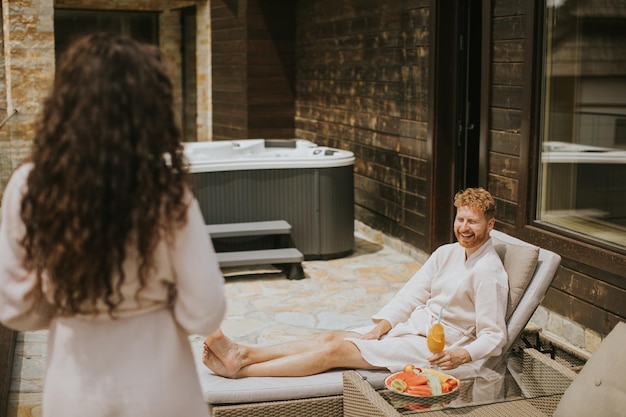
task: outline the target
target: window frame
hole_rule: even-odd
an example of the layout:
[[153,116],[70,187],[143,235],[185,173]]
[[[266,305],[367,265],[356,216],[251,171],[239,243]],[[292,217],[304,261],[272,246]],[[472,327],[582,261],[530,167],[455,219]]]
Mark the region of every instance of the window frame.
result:
[[[562,265],[574,268],[578,271],[601,279],[607,282],[623,286],[624,271],[626,271],[626,249],[597,240],[590,237],[537,220],[538,191],[541,155],[541,140],[545,54],[545,44],[544,46],[546,0],[539,2],[528,1],[526,20],[528,30],[525,42],[524,72],[523,76],[526,83],[530,88],[525,89],[524,93],[522,113],[530,117],[523,117],[522,132],[528,132],[527,140],[522,140],[521,156],[528,155],[528,166],[527,175],[520,176],[520,206],[518,222],[521,226],[517,232],[518,236],[559,254],[563,257]],[[524,143],[528,144],[525,152]]]

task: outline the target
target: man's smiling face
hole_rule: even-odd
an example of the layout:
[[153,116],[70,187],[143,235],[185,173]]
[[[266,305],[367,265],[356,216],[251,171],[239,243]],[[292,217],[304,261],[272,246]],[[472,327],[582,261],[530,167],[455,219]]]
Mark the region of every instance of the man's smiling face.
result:
[[466,206],[462,206],[457,209],[454,225],[454,232],[459,244],[465,248],[467,256],[471,255],[474,251],[478,249],[483,243],[489,239],[489,232],[493,229],[495,222],[494,218],[487,220],[483,211]]

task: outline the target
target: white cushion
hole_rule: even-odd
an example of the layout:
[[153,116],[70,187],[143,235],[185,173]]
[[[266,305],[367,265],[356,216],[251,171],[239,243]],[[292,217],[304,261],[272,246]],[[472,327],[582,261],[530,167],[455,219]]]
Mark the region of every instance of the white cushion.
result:
[[496,237],[492,237],[493,244],[494,248],[500,257],[508,276],[509,286],[509,295],[507,307],[506,319],[508,319],[517,306],[528,285],[535,271],[537,264],[539,252],[539,247],[528,245],[518,245],[502,241]]
[[[217,376],[202,364],[202,340],[192,341],[192,347],[202,390],[205,401],[210,404],[231,404],[250,403],[308,398],[341,395],[343,391],[342,370],[334,370],[315,375],[302,377],[252,377],[236,379],[231,379]],[[366,378],[375,389],[383,389],[385,377],[389,375],[389,371],[357,371]]]

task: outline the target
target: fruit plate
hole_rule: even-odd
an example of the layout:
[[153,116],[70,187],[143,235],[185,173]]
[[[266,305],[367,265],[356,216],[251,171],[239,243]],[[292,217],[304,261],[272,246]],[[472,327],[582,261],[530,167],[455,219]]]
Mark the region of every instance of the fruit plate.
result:
[[433,369],[422,369],[422,373],[429,374],[435,376],[441,381],[445,381],[450,378],[456,382],[456,386],[448,392],[437,395],[424,395],[410,394],[406,392],[401,392],[391,387],[391,382],[402,372],[398,372],[390,375],[385,379],[385,387],[388,389],[387,394],[389,400],[394,407],[399,408],[406,408],[412,410],[421,410],[425,411],[430,410],[439,409],[457,397],[459,394],[460,380],[444,373]]

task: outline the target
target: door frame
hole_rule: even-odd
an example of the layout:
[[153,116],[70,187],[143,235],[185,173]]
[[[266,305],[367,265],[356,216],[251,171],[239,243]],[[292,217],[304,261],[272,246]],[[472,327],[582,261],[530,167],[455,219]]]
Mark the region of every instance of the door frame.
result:
[[17,332],[0,325],[0,415],[7,415],[10,390],[12,373],[12,369],[15,343]]
[[[430,252],[443,244],[454,241],[453,224],[455,212],[452,202],[453,195],[464,185],[459,183],[466,165],[459,160],[459,138],[464,136],[468,126],[466,114],[466,90],[465,83],[480,82],[480,87],[474,91],[476,104],[479,108],[476,112],[474,126],[474,138],[479,141],[477,150],[472,157],[479,159],[471,166],[479,171],[472,174],[476,185],[487,188],[488,180],[488,161],[489,91],[485,91],[485,86],[489,86],[490,72],[490,24],[480,24],[468,29],[465,23],[467,18],[465,4],[454,0],[433,0],[431,4],[430,25],[432,29],[429,48],[432,52],[429,69],[431,74],[429,88],[429,147],[431,151],[430,212],[429,247]],[[466,50],[467,29],[475,36],[479,36],[480,54],[479,60],[464,60],[461,55]],[[482,22],[489,22],[491,13],[491,0],[471,0],[472,7],[481,9],[474,11],[480,15]],[[469,65],[480,65],[479,69],[472,68],[474,79],[467,81],[466,76]]]

